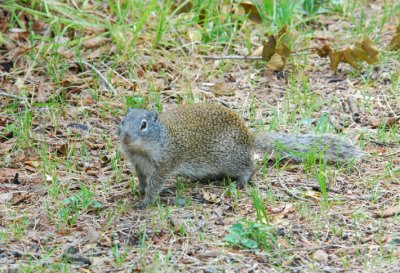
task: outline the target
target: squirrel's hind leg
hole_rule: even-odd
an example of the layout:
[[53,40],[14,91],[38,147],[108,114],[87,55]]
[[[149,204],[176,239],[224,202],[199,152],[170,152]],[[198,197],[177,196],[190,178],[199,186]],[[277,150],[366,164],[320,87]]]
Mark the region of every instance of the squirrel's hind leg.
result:
[[253,170],[246,170],[239,174],[241,175],[236,177],[236,183],[239,188],[245,188],[247,185],[253,172],[251,171]]

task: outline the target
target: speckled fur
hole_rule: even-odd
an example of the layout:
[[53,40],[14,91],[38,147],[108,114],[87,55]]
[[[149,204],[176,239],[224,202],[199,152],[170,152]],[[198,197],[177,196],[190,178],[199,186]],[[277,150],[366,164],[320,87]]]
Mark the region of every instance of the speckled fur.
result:
[[[228,108],[215,103],[202,103],[182,106],[173,110],[159,115],[154,111],[135,109],[130,109],[126,117],[120,124],[118,131],[122,150],[127,156],[135,168],[140,184],[140,192],[145,195],[141,206],[153,203],[161,189],[166,178],[173,176],[182,176],[194,180],[219,179],[223,177],[229,177],[236,181],[239,186],[245,186],[253,173],[254,167],[253,159],[256,152],[270,153],[276,150],[276,142],[280,142],[284,146],[296,151],[305,152],[311,148],[323,149],[330,162],[336,159],[358,159],[364,154],[347,141],[343,141],[336,137],[331,135],[322,136],[319,138],[312,135],[296,136],[260,133],[255,137],[244,124],[236,113]],[[301,158],[285,150],[282,154],[295,160],[301,160]],[[141,125],[144,120],[147,124],[146,130],[141,130]]]
[[[145,194],[143,206],[154,202],[157,195],[162,188],[162,184],[167,177],[174,176],[182,176],[194,180],[218,179],[222,177],[231,177],[241,186],[245,186],[253,171],[253,159],[254,135],[250,133],[237,114],[228,108],[214,103],[204,103],[200,104],[181,106],[174,110],[157,116],[155,112],[137,109],[131,109],[120,126],[119,133],[122,149],[135,167],[140,183],[140,191]],[[148,121],[148,130],[142,133],[139,129],[141,121],[145,119]]]

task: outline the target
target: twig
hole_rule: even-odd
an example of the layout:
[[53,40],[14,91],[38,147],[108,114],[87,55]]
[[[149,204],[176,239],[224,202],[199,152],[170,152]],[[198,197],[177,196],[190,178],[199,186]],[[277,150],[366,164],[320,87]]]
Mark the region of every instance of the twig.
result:
[[361,122],[360,121],[360,112],[357,106],[356,105],[354,98],[350,96],[348,96],[347,99],[347,101],[349,105],[350,109],[352,113],[353,120],[357,123]]
[[284,180],[280,174],[278,172],[278,181],[283,190],[290,196],[302,201],[306,201],[307,202],[308,200],[297,195],[290,191],[287,187],[284,181]]
[[390,142],[381,142],[373,140],[368,141],[371,143],[373,143],[379,146],[389,147],[394,148],[392,147],[396,147],[396,143]]
[[230,59],[239,60],[263,60],[263,57],[261,56],[246,56],[232,55],[230,56],[206,56],[202,57],[205,59],[216,60]]
[[[265,59],[261,56],[248,56],[232,55],[228,55],[226,56],[203,56],[204,59],[215,60],[233,59],[234,60],[261,60]],[[290,56],[299,56],[311,54],[311,52],[298,52],[290,54]]]
[[25,99],[21,97],[11,94],[1,91],[0,92],[0,96],[8,97],[16,99],[23,101],[25,101]]
[[114,96],[117,96],[117,92],[110,82],[106,79],[106,78],[96,67],[89,63],[85,61],[74,61],[73,63],[83,64],[89,67],[101,78],[108,88],[109,90],[113,92]]

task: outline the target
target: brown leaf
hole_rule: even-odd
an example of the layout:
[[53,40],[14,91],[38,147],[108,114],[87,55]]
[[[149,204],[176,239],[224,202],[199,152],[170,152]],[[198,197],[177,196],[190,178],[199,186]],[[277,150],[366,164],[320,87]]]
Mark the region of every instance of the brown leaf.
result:
[[263,43],[262,55],[263,59],[264,60],[268,62],[272,57],[275,53],[276,49],[276,38],[272,35],[270,35]]
[[106,44],[110,42],[111,40],[111,39],[101,36],[97,36],[83,41],[82,45],[87,49],[89,49],[101,46]]
[[331,64],[330,65],[332,70],[336,72],[341,59],[342,54],[340,53],[342,52],[331,52],[329,55],[330,60]]
[[154,235],[153,234],[152,241],[153,242],[157,245],[159,245],[166,241],[168,238],[168,234],[164,231],[163,230],[158,233]]
[[379,49],[375,45],[372,40],[367,38],[360,42],[355,42],[351,47],[347,47],[341,50],[335,51],[332,50],[329,45],[325,48],[317,49],[317,53],[322,57],[325,57],[326,53],[329,52],[329,56],[331,63],[331,69],[336,72],[338,66],[340,62],[346,63],[350,65],[356,69],[360,69],[362,61],[365,61],[369,64],[374,64],[378,62],[379,58]]
[[192,42],[201,42],[202,38],[202,34],[200,30],[196,29],[192,29],[194,28],[188,30],[189,41],[190,40]]
[[51,96],[51,95],[53,88],[52,84],[50,83],[43,82],[39,84],[38,90],[36,98],[36,101],[42,103],[47,102]]
[[175,11],[175,14],[187,13],[191,11],[192,9],[192,3],[187,1],[175,1],[171,6],[170,11]]
[[238,5],[244,9],[245,13],[246,14],[247,14],[249,19],[257,23],[263,22],[257,8],[252,2],[242,2]]
[[270,35],[263,43],[263,49],[262,54],[263,60],[267,61],[267,68],[268,68],[274,71],[280,71],[284,68],[286,63],[286,59],[290,56],[291,52],[288,46],[284,43],[283,39],[286,34],[286,26],[284,26],[277,35]]
[[322,264],[326,264],[329,258],[329,256],[324,250],[320,249],[319,249],[315,251],[313,255],[313,258]]
[[286,59],[280,55],[276,53],[275,53],[267,64],[267,68],[268,68],[274,71],[280,71],[284,68],[286,63]]
[[341,61],[347,63],[353,67],[353,68],[358,69],[361,67],[361,63],[360,61],[355,55],[352,49],[351,48],[347,48],[341,52]]
[[352,49],[353,50],[353,54],[357,59],[365,61],[369,64],[374,64],[378,62],[379,58],[379,51],[372,40],[371,40],[367,38],[360,43],[361,42],[356,42]]
[[400,215],[400,206],[395,206],[387,208],[382,212],[383,211],[376,211],[373,215],[374,218],[385,218],[392,217],[398,215]]
[[334,51],[333,50],[331,46],[327,44],[324,45],[324,46],[320,48],[316,48],[316,51],[319,56],[323,58],[329,56],[330,53]]
[[11,192],[6,192],[1,194],[0,195],[0,204],[2,204],[6,203],[12,199],[13,197],[13,193]]
[[220,199],[217,194],[212,193],[205,191],[203,191],[203,198],[207,201],[211,203],[216,203],[220,202]]
[[390,42],[389,46],[389,50],[394,51],[399,50],[400,48],[400,24],[399,24],[396,29],[396,33],[393,36]]
[[295,208],[292,203],[287,205],[283,206],[285,207],[275,208],[270,210],[271,214],[272,221],[277,221],[287,217],[290,214],[294,212],[295,212]]
[[221,83],[217,83],[211,88],[211,92],[216,96],[231,96],[235,95],[235,89],[226,84],[222,82]]
[[264,46],[261,46],[259,47],[250,54],[248,56],[254,57],[258,56],[262,56],[264,48]]

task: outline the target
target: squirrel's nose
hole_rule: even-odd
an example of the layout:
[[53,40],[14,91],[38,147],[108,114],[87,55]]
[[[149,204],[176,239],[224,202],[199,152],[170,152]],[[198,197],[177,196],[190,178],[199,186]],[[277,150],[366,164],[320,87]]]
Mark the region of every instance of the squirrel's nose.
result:
[[129,145],[131,142],[131,138],[127,132],[125,132],[122,137],[122,141],[125,145]]

